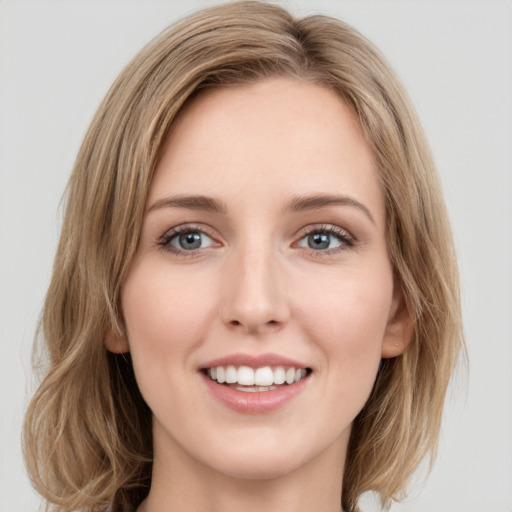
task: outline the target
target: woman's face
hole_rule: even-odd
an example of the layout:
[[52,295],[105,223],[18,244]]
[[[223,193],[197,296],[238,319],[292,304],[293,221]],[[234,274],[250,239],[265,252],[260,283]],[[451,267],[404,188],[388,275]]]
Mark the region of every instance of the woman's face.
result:
[[407,341],[402,301],[394,289],[385,236],[385,206],[374,159],[356,117],[335,93],[320,86],[284,79],[268,79],[252,85],[203,91],[183,111],[173,127],[150,189],[140,246],[123,287],[122,304],[128,338],[108,340],[111,351],[131,350],[138,385],[153,414],[155,461],[164,456],[231,476],[264,478],[281,475],[320,460],[342,463],[352,423],[372,390],[381,357],[400,355]]

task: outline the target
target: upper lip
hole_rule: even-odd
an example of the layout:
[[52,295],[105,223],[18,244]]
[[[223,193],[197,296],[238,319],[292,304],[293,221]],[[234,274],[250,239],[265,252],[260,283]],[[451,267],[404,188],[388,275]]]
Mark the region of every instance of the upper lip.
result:
[[204,369],[222,366],[246,366],[254,368],[258,368],[268,366],[278,366],[293,367],[297,369],[304,368],[308,368],[308,366],[302,363],[287,357],[276,354],[269,353],[256,355],[238,353],[211,360],[200,366]]

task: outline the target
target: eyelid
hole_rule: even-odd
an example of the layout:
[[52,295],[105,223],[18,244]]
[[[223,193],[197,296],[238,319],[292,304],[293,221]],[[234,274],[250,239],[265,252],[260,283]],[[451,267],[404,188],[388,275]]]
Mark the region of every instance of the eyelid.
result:
[[358,244],[358,240],[351,232],[344,228],[331,224],[315,224],[304,227],[300,230],[297,236],[297,240],[293,245],[297,246],[298,243],[306,237],[315,233],[326,233],[336,237],[340,240],[341,244],[337,247],[329,249],[330,248],[322,250],[304,247],[302,248],[307,250],[317,257],[326,256],[342,252],[354,247]]
[[[211,232],[212,230],[203,224],[197,223],[187,223],[178,225],[166,230],[165,233],[156,240],[156,245],[162,250],[170,253],[174,255],[185,256],[197,256],[199,253],[212,248],[218,247],[222,245],[218,240],[218,237]],[[170,242],[179,235],[190,232],[200,233],[211,239],[214,242],[209,246],[191,250],[180,249],[175,247]]]
[[[200,223],[185,223],[173,227],[166,230],[163,235],[156,239],[156,244],[160,250],[168,252],[174,255],[188,257],[198,256],[208,250],[220,247],[224,244],[219,241],[219,236],[213,233],[214,230],[208,226]],[[296,241],[291,246],[307,251],[316,257],[328,256],[345,251],[358,245],[358,240],[351,232],[344,228],[333,224],[313,224],[300,229],[295,238]],[[188,232],[195,232],[203,234],[213,241],[211,245],[190,250],[180,249],[171,245],[171,241],[179,235]],[[337,238],[340,242],[339,246],[333,248],[321,249],[316,249],[299,246],[299,242],[308,236],[315,233],[325,233]]]

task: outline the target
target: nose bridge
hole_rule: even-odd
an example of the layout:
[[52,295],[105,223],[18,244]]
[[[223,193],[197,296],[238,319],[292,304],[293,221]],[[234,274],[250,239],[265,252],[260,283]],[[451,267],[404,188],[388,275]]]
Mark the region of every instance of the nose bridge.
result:
[[224,321],[232,327],[244,328],[247,332],[256,333],[281,326],[288,319],[288,310],[283,288],[282,277],[279,268],[278,257],[271,241],[254,238],[243,243],[233,249],[228,260],[227,278],[222,316]]

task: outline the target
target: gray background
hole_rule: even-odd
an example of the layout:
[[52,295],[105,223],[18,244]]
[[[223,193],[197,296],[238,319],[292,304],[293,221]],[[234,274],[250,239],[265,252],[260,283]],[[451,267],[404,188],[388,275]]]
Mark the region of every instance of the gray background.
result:
[[[362,0],[280,1],[300,15],[320,11],[348,21],[377,44],[397,70],[416,105],[433,148],[443,182],[460,258],[464,311],[470,366],[467,376],[461,370],[452,385],[442,435],[438,461],[427,480],[421,472],[411,487],[411,496],[405,503],[391,507],[393,512],[512,512],[512,225],[512,3],[508,0]],[[95,110],[116,75],[139,48],[179,16],[215,2],[189,0],[185,2],[89,0],[0,1],[0,352],[0,512],[37,511],[38,501],[30,487],[21,457],[20,434],[23,411],[35,383],[30,371],[30,352],[35,326],[49,278],[60,225],[59,202],[84,132]],[[367,498],[364,512],[379,510],[371,497]]]

